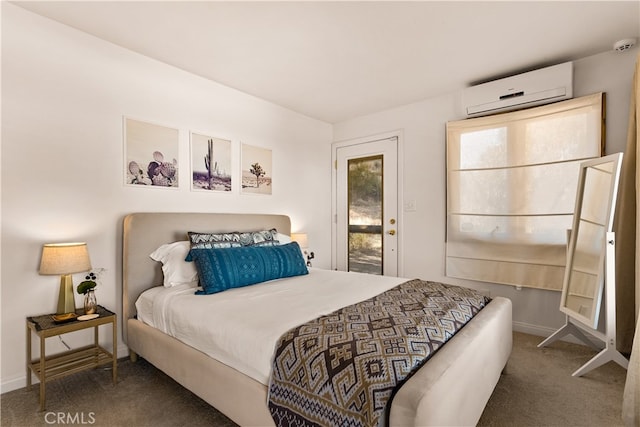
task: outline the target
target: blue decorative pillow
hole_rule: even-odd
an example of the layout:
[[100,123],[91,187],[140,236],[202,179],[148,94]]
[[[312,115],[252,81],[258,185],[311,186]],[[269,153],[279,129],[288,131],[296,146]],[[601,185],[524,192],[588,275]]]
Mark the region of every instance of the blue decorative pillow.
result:
[[203,290],[195,293],[200,294],[211,294],[224,291],[228,289],[246,286],[274,279],[309,274],[299,246],[295,241],[289,244],[274,246],[256,246],[234,247],[223,249],[191,249],[185,260],[195,262],[196,267]]

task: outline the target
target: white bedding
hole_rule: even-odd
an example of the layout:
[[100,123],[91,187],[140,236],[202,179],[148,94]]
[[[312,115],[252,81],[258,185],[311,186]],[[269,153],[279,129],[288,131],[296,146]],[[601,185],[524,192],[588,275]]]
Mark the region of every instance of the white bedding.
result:
[[194,295],[195,285],[184,285],[167,288],[161,286],[145,291],[136,302],[138,319],[191,346],[260,382],[267,385],[269,380],[272,357],[276,342],[286,331],[314,318],[330,313],[342,307],[359,302],[379,294],[407,280],[402,278],[315,269],[311,268],[308,275],[280,279],[210,295]]

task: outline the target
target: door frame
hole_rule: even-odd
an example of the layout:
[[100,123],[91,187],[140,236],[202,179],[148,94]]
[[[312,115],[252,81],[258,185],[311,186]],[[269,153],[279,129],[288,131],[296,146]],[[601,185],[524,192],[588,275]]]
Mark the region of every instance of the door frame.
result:
[[397,225],[397,271],[398,277],[403,277],[404,273],[403,245],[404,235],[404,219],[403,184],[404,178],[403,167],[404,163],[403,148],[403,132],[401,129],[373,135],[340,141],[336,141],[332,143],[331,175],[331,205],[331,268],[336,270],[337,262],[337,157],[337,150],[340,148],[372,142],[397,137]]

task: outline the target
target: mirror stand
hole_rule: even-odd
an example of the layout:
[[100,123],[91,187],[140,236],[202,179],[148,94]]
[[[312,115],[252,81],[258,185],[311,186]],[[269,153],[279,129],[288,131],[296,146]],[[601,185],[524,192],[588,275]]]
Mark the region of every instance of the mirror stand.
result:
[[[604,284],[605,298],[605,332],[604,334],[596,329],[592,329],[585,331],[586,325],[577,326],[567,314],[565,325],[539,344],[538,347],[543,347],[567,335],[571,334],[590,347],[600,352],[571,375],[573,376],[581,376],[596,368],[601,366],[608,362],[612,361],[627,369],[629,361],[616,349],[615,286],[615,232],[607,232],[605,244],[606,249],[605,262],[605,280]],[[602,349],[593,342],[585,333],[585,332],[591,335],[604,342],[604,349]]]
[[544,347],[568,335],[572,335],[577,338],[581,341],[586,345],[597,351],[603,350],[602,348],[594,343],[578,326],[571,322],[571,318],[567,315],[565,315],[565,325],[556,331],[551,335],[539,344],[536,346],[540,348]]

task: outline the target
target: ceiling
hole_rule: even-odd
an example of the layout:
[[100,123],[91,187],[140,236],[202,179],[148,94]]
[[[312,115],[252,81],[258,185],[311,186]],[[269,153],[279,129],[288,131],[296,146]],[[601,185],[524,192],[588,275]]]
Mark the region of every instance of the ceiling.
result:
[[333,123],[433,97],[476,83],[611,50],[615,41],[626,38],[640,38],[640,1],[538,1],[461,2],[457,1],[369,2],[312,2],[110,1],[14,1],[16,5],[139,53],[328,123]]

